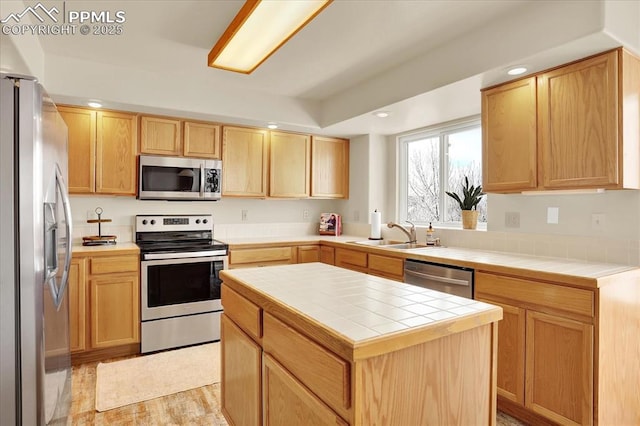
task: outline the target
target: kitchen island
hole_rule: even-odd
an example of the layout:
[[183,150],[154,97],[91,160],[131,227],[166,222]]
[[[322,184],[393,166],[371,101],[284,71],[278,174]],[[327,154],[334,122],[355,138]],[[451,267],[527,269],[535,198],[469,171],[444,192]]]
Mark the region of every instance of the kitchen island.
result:
[[378,424],[419,425],[462,424],[495,425],[497,323],[502,317],[502,308],[491,305],[320,263],[302,264],[222,271],[222,300],[224,311],[222,322],[222,409],[229,422],[234,425],[333,424],[366,425]]

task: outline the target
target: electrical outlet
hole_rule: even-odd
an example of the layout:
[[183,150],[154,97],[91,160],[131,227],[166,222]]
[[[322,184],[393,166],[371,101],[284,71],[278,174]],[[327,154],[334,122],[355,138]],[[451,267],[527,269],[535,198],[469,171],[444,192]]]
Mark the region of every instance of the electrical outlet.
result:
[[241,215],[242,222],[243,221],[247,221],[248,211],[246,210],[242,210]]
[[303,215],[302,215],[304,220],[308,220],[309,218],[309,211],[308,209],[304,209],[303,211]]
[[510,228],[519,228],[520,226],[520,213],[518,212],[506,212],[505,215],[505,227]]
[[592,214],[591,223],[591,229],[598,232],[604,232],[604,230],[606,223],[606,215],[602,213],[598,213],[600,214]]

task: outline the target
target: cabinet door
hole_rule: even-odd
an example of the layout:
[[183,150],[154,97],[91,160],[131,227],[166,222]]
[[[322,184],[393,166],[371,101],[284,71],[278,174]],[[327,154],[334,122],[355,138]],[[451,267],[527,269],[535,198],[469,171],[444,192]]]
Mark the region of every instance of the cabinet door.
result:
[[223,165],[222,196],[251,197],[267,197],[267,181],[269,136],[266,130],[248,128],[230,127],[224,126],[223,131]]
[[221,337],[222,373],[221,380],[222,390],[221,394],[223,414],[231,420],[231,424],[247,426],[260,425],[261,421],[261,347],[252,341],[236,324],[223,313],[221,321]]
[[339,248],[335,249],[335,265],[341,267],[365,273],[368,273],[367,253],[358,251]]
[[311,174],[312,172],[311,185],[311,196],[321,198],[348,198],[349,184],[349,140],[332,138],[317,136],[313,136],[312,141]]
[[208,123],[184,122],[184,134],[183,155],[188,157],[221,159],[220,140],[220,127],[222,126]]
[[561,424],[593,425],[593,325],[532,311],[527,311],[526,326],[526,356],[525,401],[527,408],[552,420]]
[[321,246],[320,249],[320,262],[332,265],[335,265],[335,250],[333,247],[325,246]]
[[483,189],[488,192],[503,192],[527,190],[536,188],[537,184],[536,78],[533,77],[502,85],[482,92],[483,174]]
[[169,155],[180,155],[181,151],[181,124],[180,120],[159,117],[141,116],[140,152],[144,154]]
[[249,249],[233,249],[229,251],[229,264],[230,268],[246,267],[251,266],[263,266],[281,264],[287,264],[296,263],[295,256],[296,252],[294,247],[287,246],[283,247],[273,247]]
[[621,156],[618,121],[618,52],[615,51],[544,73],[538,78],[539,122],[539,143],[542,149],[542,165],[545,188],[615,187],[620,181],[620,166],[618,161]]
[[96,192],[120,195],[135,195],[137,175],[136,164],[137,142],[137,115],[114,112],[100,111],[97,118],[96,175]]
[[69,303],[70,337],[70,346],[71,352],[77,352],[86,350],[86,336],[87,332],[86,325],[86,316],[87,296],[86,289],[87,285],[86,280],[86,259],[82,258],[73,258],[71,264],[69,275]]
[[369,254],[368,257],[368,266],[369,270],[368,273],[379,276],[399,281],[403,281],[404,275],[404,261],[402,258],[398,258]]
[[525,309],[486,299],[479,298],[478,300],[482,301],[502,307],[503,311],[503,318],[498,324],[497,377],[497,388],[498,395],[515,402],[524,405],[524,399],[525,385],[524,381],[525,375],[525,335],[526,313]]
[[138,343],[140,322],[139,312],[140,308],[139,295],[139,284],[138,275],[126,274],[114,275],[103,278],[95,278],[90,280],[90,292],[91,344],[92,348],[102,348],[127,344]]
[[[271,357],[265,353],[263,358],[264,366],[263,374],[264,388],[264,426],[289,425],[323,426],[328,425],[346,425],[348,424],[305,387],[292,375]],[[239,424],[250,424],[248,423],[235,423]]]
[[69,193],[90,193],[95,191],[95,159],[96,137],[96,112],[91,110],[59,106],[59,111],[68,128],[68,185]]
[[271,197],[281,197],[304,198],[308,197],[310,192],[310,159],[311,155],[310,151],[311,145],[309,135],[276,132],[272,131],[270,134],[270,186],[269,193]]
[[320,247],[316,245],[309,246],[299,246],[297,249],[297,263],[303,263],[320,262]]

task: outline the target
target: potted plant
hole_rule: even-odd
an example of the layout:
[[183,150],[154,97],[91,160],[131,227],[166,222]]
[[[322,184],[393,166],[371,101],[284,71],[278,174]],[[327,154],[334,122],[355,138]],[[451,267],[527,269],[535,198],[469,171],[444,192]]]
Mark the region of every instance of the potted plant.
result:
[[478,216],[477,205],[485,194],[482,192],[482,188],[481,184],[476,187],[473,185],[469,185],[469,181],[467,176],[464,177],[465,182],[462,188],[462,197],[455,193],[446,191],[446,194],[458,202],[461,209],[463,229],[476,229]]

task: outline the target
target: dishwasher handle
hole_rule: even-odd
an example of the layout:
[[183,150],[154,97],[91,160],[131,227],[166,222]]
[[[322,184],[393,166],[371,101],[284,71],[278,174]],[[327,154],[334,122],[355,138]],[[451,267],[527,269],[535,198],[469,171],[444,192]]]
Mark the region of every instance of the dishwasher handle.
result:
[[467,280],[463,280],[451,278],[442,277],[440,276],[423,273],[413,271],[409,270],[405,270],[405,274],[438,282],[448,284],[462,286],[469,286],[470,282]]

